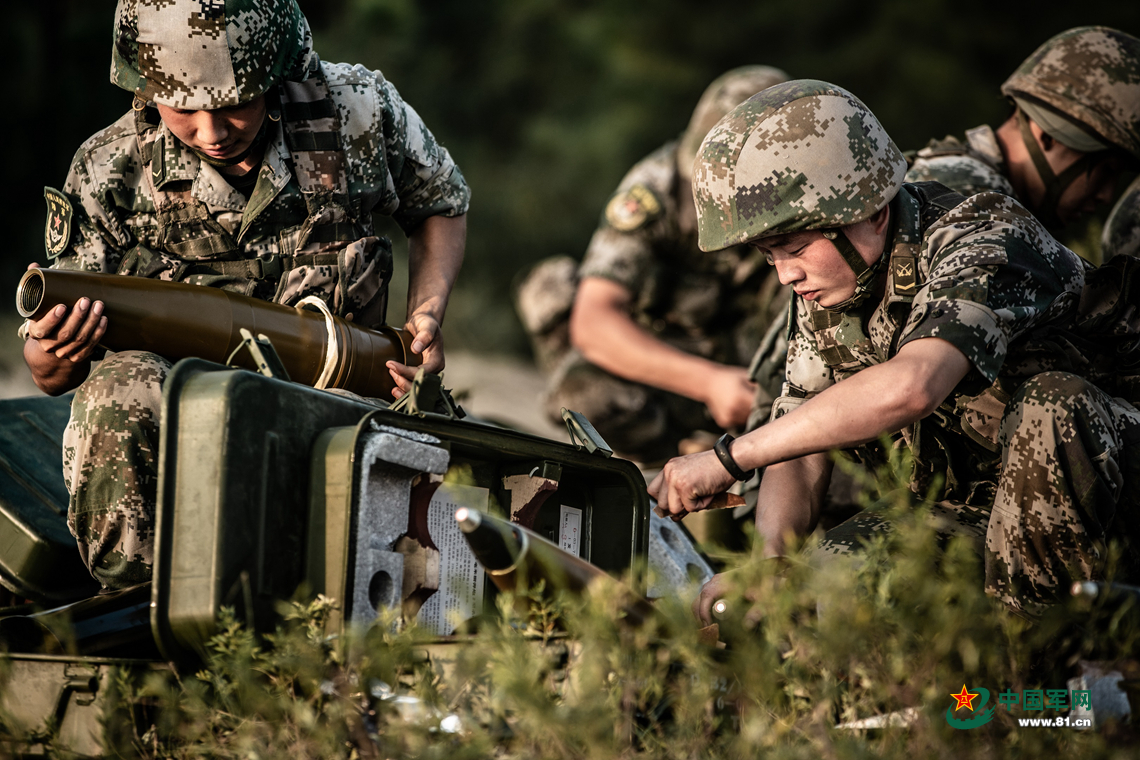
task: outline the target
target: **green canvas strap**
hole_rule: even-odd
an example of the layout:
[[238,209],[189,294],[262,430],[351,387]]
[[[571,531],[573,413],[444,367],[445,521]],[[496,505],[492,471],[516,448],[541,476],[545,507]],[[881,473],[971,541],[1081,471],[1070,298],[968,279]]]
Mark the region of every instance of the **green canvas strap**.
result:
[[302,266],[338,266],[338,254],[334,252],[317,254],[305,254],[294,256],[272,256],[250,260],[228,261],[206,261],[194,262],[187,271],[186,275],[215,274],[257,280],[276,280],[286,272]]
[[317,66],[311,76],[301,82],[283,81],[279,88],[284,137],[290,152],[295,176],[304,196],[332,196],[347,207],[348,188],[347,163],[341,133],[339,115],[322,68]]

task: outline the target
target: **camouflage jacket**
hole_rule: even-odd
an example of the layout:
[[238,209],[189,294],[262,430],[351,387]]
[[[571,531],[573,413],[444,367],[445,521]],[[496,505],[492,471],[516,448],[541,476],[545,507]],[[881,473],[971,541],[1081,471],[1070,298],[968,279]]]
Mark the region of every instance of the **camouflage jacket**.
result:
[[[911,158],[905,181],[911,183],[929,181],[938,182],[965,196],[990,191],[1004,194],[1024,202],[1015,192],[1008,178],[1008,171],[993,129],[984,125],[966,131],[964,142],[953,137],[932,141]],[[1140,255],[1140,178],[1125,191],[1109,215],[1101,240],[1102,261],[1117,255]]]
[[919,482],[927,486],[936,474],[947,476],[944,497],[974,504],[988,500],[1000,461],[998,430],[1005,406],[1016,387],[1027,377],[1050,370],[1083,372],[1082,356],[1065,337],[1071,331],[1087,267],[1075,254],[1055,241],[1032,215],[1008,196],[988,192],[964,199],[936,185],[905,185],[892,203],[893,233],[885,294],[880,301],[846,312],[834,312],[797,298],[789,342],[786,383],[773,411],[774,418],[858,371],[891,359],[907,342],[929,337],[943,338],[964,353],[973,367],[934,414],[899,434],[918,459]]
[[933,140],[913,156],[905,178],[906,182],[937,182],[965,196],[989,191],[996,192],[1016,198],[1013,187],[1008,178],[1008,170],[994,131],[989,126],[983,125],[966,131],[964,141],[951,136],[938,140]]
[[723,363],[744,365],[750,360],[776,307],[775,278],[767,278],[770,268],[758,252],[743,245],[708,254],[698,248],[695,216],[682,214],[682,190],[676,159],[677,143],[668,143],[638,163],[628,172],[607,205],[601,226],[595,231],[578,272],[579,278],[591,276],[607,278],[625,287],[632,295],[632,317],[661,340],[691,353]]
[[1140,177],[1137,177],[1123,194],[1114,207],[1106,222],[1101,241],[1105,259],[1115,256],[1125,255],[1136,257],[1140,256]]
[[[169,132],[152,108],[131,112],[85,142],[74,157],[62,194],[49,189],[48,248],[54,267],[178,280],[224,288],[289,305],[310,294],[323,298],[335,313],[373,327],[383,322],[391,260],[389,242],[374,235],[372,213],[390,214],[406,233],[432,215],[455,216],[466,213],[470,192],[459,169],[416,113],[381,74],[359,66],[323,63],[314,59],[309,80],[279,85],[283,120],[270,123],[263,161],[248,200]],[[63,228],[66,239],[52,240],[52,226]]]

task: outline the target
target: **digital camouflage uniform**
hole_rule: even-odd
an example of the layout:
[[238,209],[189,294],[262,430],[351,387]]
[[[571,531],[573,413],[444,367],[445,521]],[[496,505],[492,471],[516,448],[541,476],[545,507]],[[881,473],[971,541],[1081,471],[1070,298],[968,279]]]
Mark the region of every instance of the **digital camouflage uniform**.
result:
[[[988,191],[1001,193],[1022,201],[1014,190],[1008,178],[1008,170],[991,127],[983,125],[966,131],[964,140],[951,137],[933,141],[916,153],[906,175],[906,182],[938,182],[966,196]],[[1110,213],[1101,238],[1101,258],[1105,261],[1116,255],[1140,255],[1140,177],[1120,197]]]
[[969,196],[982,192],[996,192],[1016,198],[1016,193],[1008,178],[1008,170],[994,131],[991,127],[984,125],[966,131],[964,140],[949,136],[941,140],[933,140],[925,147],[917,152],[905,177],[906,182],[938,182],[965,196]]
[[[1117,394],[1135,396],[1135,389],[1117,383],[1089,338],[1105,328],[1101,313],[1111,299],[1085,284],[1089,266],[1053,239],[1030,213],[1008,196],[988,192],[966,199],[937,184],[902,184],[903,158],[871,113],[850,93],[822,82],[801,81],[775,87],[734,110],[705,139],[694,182],[703,249],[799,230],[830,230],[868,218],[891,197],[892,224],[883,258],[866,270],[874,273],[846,304],[829,310],[796,297],[784,392],[776,402],[777,417],[863,369],[889,360],[910,341],[933,337],[949,341],[971,361],[971,370],[935,412],[894,436],[915,455],[913,489],[924,496],[936,477],[945,478],[935,515],[947,533],[985,535],[986,590],[1020,611],[1035,613],[1065,590],[1072,579],[1100,577],[1108,539],[1139,537],[1140,412]],[[886,526],[872,515],[862,515],[828,533],[820,553],[843,553],[855,548],[860,537]],[[821,159],[806,163],[793,148],[809,139]],[[1119,289],[1120,274],[1110,271],[1107,280]],[[835,244],[843,254],[844,233],[838,229]],[[862,287],[885,279],[885,291]]]
[[1102,237],[1102,248],[1106,257],[1122,255],[1140,257],[1140,177],[1137,177],[1121,196],[1107,219]]
[[710,254],[700,252],[689,190],[692,162],[701,138],[724,113],[757,90],[786,79],[784,72],[768,67],[751,66],[728,72],[710,85],[694,113],[688,130],[678,142],[669,142],[632,167],[609,201],[580,266],[564,255],[542,261],[530,271],[515,293],[518,311],[530,338],[540,367],[549,378],[545,404],[548,416],[559,425],[562,406],[583,413],[616,451],[640,461],[652,461],[676,454],[678,441],[698,430],[719,430],[704,404],[668,392],[620,378],[590,363],[570,346],[568,322],[578,282],[585,277],[601,277],[618,283],[632,295],[632,319],[659,340],[681,350],[723,364],[747,366],[768,326],[782,313],[788,298],[761,254],[741,246]]
[[[1140,160],[1140,39],[1107,27],[1078,27],[1051,38],[1026,59],[1002,86],[1002,93],[1014,101],[1020,111],[1033,110],[1042,116],[1038,124],[1056,139],[1078,151],[1089,151],[1089,161],[1110,148]],[[1010,174],[994,131],[987,125],[968,130],[963,141],[953,137],[932,141],[915,155],[905,179],[909,182],[936,181],[966,196],[987,190],[1005,194],[1032,208],[1028,198],[1019,197],[1010,181]],[[1035,139],[1025,135],[1028,126],[1022,126],[1022,139],[1046,185],[1046,197],[1034,212],[1048,225],[1056,225],[1053,204],[1068,183],[1045,166]],[[1140,200],[1126,193],[1112,213],[1115,230],[1134,230],[1140,227]],[[1127,233],[1106,231],[1102,243],[1102,261],[1127,251]],[[1091,165],[1084,163],[1069,170],[1073,179]]]
[[[1008,197],[990,193],[970,197],[923,231],[922,216],[941,211],[923,203],[923,188],[907,184],[892,205],[897,221],[886,295],[873,311],[841,315],[798,300],[795,334],[790,345],[785,396],[776,402],[781,413],[859,370],[891,359],[908,341],[934,336],[950,342],[970,359],[974,369],[932,415],[899,434],[917,461],[913,490],[924,495],[936,476],[945,477],[936,512],[942,519],[958,523],[956,532],[985,536],[987,591],[1013,606],[1032,612],[1067,588],[1071,578],[1095,577],[1105,541],[1115,531],[1132,536],[1138,509],[1135,477],[1140,471],[1140,412],[1080,377],[1088,363],[1068,343],[1085,274],[1077,256],[1055,242],[1027,212]],[[848,551],[860,535],[847,527],[829,533],[821,551]],[[899,287],[899,273],[910,270],[915,261],[918,277]],[[864,531],[876,521],[870,515],[856,518]]]
[[[204,5],[194,0],[120,1],[112,81],[136,93],[137,108],[81,145],[61,193],[49,189],[48,251],[53,267],[165,279],[219,287],[288,305],[315,294],[336,314],[370,326],[383,324],[391,262],[389,241],[375,236],[372,213],[390,214],[408,234],[431,215],[456,216],[466,212],[470,193],[456,164],[382,74],[355,65],[322,63],[312,49],[308,25],[293,0],[246,0]],[[65,437],[64,468],[70,494],[69,523],[92,574],[110,588],[149,580],[152,559],[157,440],[162,385],[171,364],[155,354],[123,352],[107,357],[77,391]],[[263,160],[248,200],[212,166],[173,136],[145,100],[191,110],[211,110],[242,102],[265,92],[272,119],[266,119]]]
[[[593,235],[577,277],[601,277],[617,282],[633,294],[633,319],[658,339],[681,350],[723,364],[745,366],[759,344],[760,336],[778,313],[777,283],[760,253],[741,246],[703,255],[696,246],[696,226],[682,222],[677,200],[676,144],[669,144],[633,167],[608,205],[604,223]],[[570,348],[552,370],[546,404],[548,415],[558,420],[561,406],[583,412],[615,450],[647,462],[676,453],[677,442],[697,430],[718,430],[703,403],[614,376],[590,363]]]

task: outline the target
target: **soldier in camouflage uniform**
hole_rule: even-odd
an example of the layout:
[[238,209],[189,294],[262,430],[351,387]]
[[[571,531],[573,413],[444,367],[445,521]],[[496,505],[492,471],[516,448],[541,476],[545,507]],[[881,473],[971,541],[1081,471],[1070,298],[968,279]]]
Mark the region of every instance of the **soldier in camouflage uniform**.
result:
[[[1038,48],[1001,87],[1015,111],[997,130],[985,125],[968,130],[963,139],[952,137],[932,141],[913,156],[905,178],[907,182],[936,181],[967,197],[987,190],[1014,197],[1051,230],[1093,213],[1098,205],[1111,201],[1121,169],[1140,158],[1140,39],[1105,27],[1080,27],[1059,34]],[[1113,210],[1103,235],[1101,258],[1138,252],[1140,248],[1140,185],[1134,184]],[[756,376],[766,378],[783,377],[788,346],[781,336],[774,335],[755,362]],[[767,420],[772,407],[761,398],[751,420],[756,424]]]
[[559,424],[562,406],[583,413],[616,451],[643,463],[676,455],[678,442],[697,431],[737,428],[745,422],[756,391],[745,368],[769,322],[782,310],[777,284],[762,256],[740,245],[709,255],[697,249],[696,216],[691,197],[691,166],[701,139],[718,119],[750,95],[787,78],[783,72],[769,67],[749,66],[726,72],[706,89],[680,142],[669,142],[635,165],[620,183],[579,267],[568,257],[549,258],[532,269],[516,291],[517,308],[534,346],[539,365],[550,378],[545,403],[549,417]]
[[[766,467],[758,500],[757,527],[769,556],[782,553],[786,537],[812,531],[832,465],[828,451],[858,447],[888,432],[915,455],[914,490],[923,495],[937,475],[944,478],[938,515],[966,533],[983,533],[987,592],[1030,615],[1057,598],[1073,579],[1096,578],[1102,573],[1106,541],[1137,536],[1140,465],[1140,411],[1118,396],[1119,388],[1090,383],[1096,366],[1081,326],[1097,308],[1084,301],[1087,264],[1054,240],[1032,215],[1009,196],[988,192],[965,198],[936,183],[903,183],[907,162],[873,115],[850,93],[821,81],[801,80],[772,87],[736,108],[708,134],[695,165],[694,190],[702,249],[750,243],[764,251],[795,295],[786,384],[768,426],[735,440],[725,435],[711,452],[671,460],[649,488],[663,510],[678,517],[699,509],[754,467]],[[823,551],[849,551],[852,536],[876,527],[861,520],[828,533]],[[707,623],[711,602],[732,582],[721,575],[707,583],[693,609]]]
[[[315,295],[335,314],[371,327],[384,323],[392,261],[389,241],[375,236],[372,213],[391,214],[408,236],[412,263],[406,325],[429,372],[444,367],[440,324],[463,254],[469,191],[457,165],[383,75],[356,65],[323,63],[314,52],[308,25],[295,0],[119,0],[110,79],[136,96],[130,112],[80,146],[61,192],[48,187],[47,251],[52,267],[155,278],[223,288],[291,306]],[[101,303],[84,299],[25,326],[25,358],[40,388],[55,395],[78,387],[64,441],[64,472],[70,495],[69,524],[90,571],[105,587],[117,588],[149,580],[153,553],[157,445],[162,386],[171,364],[155,354],[127,351],[107,357],[87,376],[106,322]],[[397,397],[408,388],[415,369],[391,362]]]
[[[1092,213],[1098,204],[1111,201],[1118,175],[1127,164],[1140,158],[1140,40],[1130,35],[1104,27],[1080,27],[1059,34],[1038,48],[1001,87],[1014,106],[1013,114],[997,129],[984,125],[968,130],[962,140],[952,137],[933,141],[916,155],[906,177],[907,182],[937,181],[966,196],[989,190],[1009,195],[1034,212],[1047,227],[1054,228]],[[1133,229],[1140,220],[1140,205],[1134,201],[1117,210],[1118,224],[1124,225],[1127,216]],[[1118,253],[1116,240],[1106,236],[1103,259]]]

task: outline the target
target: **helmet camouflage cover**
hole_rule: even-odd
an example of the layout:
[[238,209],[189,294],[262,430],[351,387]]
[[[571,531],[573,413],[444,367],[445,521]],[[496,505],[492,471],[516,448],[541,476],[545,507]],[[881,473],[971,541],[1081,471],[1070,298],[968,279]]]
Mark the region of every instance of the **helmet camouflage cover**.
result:
[[133,93],[142,100],[187,110],[212,110],[244,103],[262,94],[281,81],[303,79],[312,55],[311,32],[296,0],[118,0],[111,72],[111,82]]
[[778,68],[758,65],[750,65],[736,68],[724,73],[712,82],[703,93],[692,115],[688,126],[680,141],[677,160],[680,176],[687,181],[691,180],[693,162],[703,139],[714,125],[733,108],[751,96],[771,86],[787,81],[788,75]]
[[1109,143],[1140,159],[1140,39],[1107,27],[1088,26],[1068,30],[1045,42],[1026,60],[1002,86],[1003,94],[1035,101],[1054,109]]
[[864,221],[897,195],[907,168],[905,158],[870,110],[849,91],[818,80],[796,80],[770,87],[736,107],[710,131],[701,146],[694,168],[693,189],[698,217],[699,247],[709,252],[764,237],[796,231],[838,227]]

